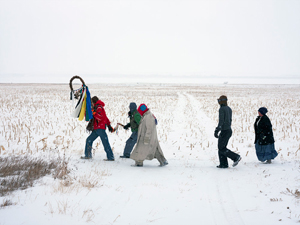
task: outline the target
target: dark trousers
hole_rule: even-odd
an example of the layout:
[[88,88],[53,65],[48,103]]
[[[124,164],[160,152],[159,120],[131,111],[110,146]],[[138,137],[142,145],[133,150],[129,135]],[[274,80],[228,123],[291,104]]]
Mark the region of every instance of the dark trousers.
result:
[[124,156],[129,157],[130,157],[131,151],[132,153],[133,148],[137,141],[137,139],[138,131],[134,131],[134,133],[133,131],[130,137],[126,142],[125,148],[123,154]]
[[101,140],[105,151],[107,156],[107,159],[112,160],[114,159],[114,155],[112,151],[111,147],[109,143],[107,135],[104,129],[96,129],[98,130],[93,130],[92,132],[86,140],[85,152],[85,156],[88,157],[92,157],[92,151],[91,153],[92,147],[92,145],[94,141],[97,137],[100,137]]
[[232,130],[230,129],[226,130],[222,130],[219,136],[218,141],[218,153],[220,164],[220,166],[228,166],[228,162],[227,158],[229,158],[235,161],[238,159],[239,155],[233,152],[227,148],[227,145],[229,140],[232,135]]

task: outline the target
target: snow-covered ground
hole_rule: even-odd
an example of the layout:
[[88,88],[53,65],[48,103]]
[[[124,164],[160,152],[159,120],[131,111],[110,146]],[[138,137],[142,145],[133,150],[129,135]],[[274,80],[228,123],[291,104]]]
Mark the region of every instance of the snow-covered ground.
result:
[[[118,133],[107,133],[116,158],[116,162],[104,162],[105,154],[100,139],[94,142],[93,151],[95,157],[91,160],[81,160],[87,136],[85,129],[86,123],[70,117],[73,103],[69,100],[69,85],[33,84],[0,84],[1,90],[0,107],[0,157],[9,157],[13,155],[28,155],[34,157],[50,158],[65,155],[69,162],[70,175],[64,180],[55,179],[50,175],[42,178],[35,183],[34,187],[13,192],[0,198],[0,204],[7,200],[14,204],[0,208],[0,225],[71,224],[118,224],[122,225],[161,224],[249,225],[300,224],[300,197],[297,193],[300,188],[300,85],[146,85],[88,85],[92,95],[96,95],[106,104],[105,110],[114,127],[118,123],[126,124],[129,102],[146,103],[158,120],[157,128],[161,147],[170,165],[160,168],[157,160],[145,161],[143,167],[131,167],[135,163],[130,159],[120,159],[127,139],[131,132],[120,129]],[[217,141],[212,134],[217,124],[218,108],[217,97],[226,94],[233,112],[233,135],[227,147],[243,156],[238,167],[218,170]],[[273,126],[275,139],[275,146],[279,154],[271,165],[258,162],[255,153],[253,124],[257,115],[258,107],[267,106]]]

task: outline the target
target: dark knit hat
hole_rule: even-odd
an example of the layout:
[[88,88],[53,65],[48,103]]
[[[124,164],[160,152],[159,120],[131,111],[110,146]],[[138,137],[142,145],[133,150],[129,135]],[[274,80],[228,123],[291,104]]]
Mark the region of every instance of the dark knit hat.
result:
[[223,105],[227,105],[227,96],[223,95],[219,97],[218,102],[221,106],[221,103]]
[[263,115],[264,115],[268,112],[267,108],[263,107],[262,107],[258,109],[258,113],[259,112]]
[[129,106],[130,112],[134,112],[137,108],[137,106],[135,102],[131,102]]
[[148,109],[146,105],[145,104],[141,104],[137,110],[140,114],[142,117],[144,113],[148,111]]

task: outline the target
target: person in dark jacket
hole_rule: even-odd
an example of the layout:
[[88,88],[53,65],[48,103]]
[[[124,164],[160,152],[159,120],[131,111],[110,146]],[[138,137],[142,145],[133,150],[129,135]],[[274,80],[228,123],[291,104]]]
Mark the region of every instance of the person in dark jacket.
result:
[[137,110],[137,107],[136,103],[132,102],[129,106],[130,111],[128,113],[129,119],[130,117],[130,122],[126,125],[124,127],[125,130],[129,130],[127,129],[131,128],[132,133],[128,140],[126,142],[125,148],[122,156],[119,157],[122,158],[129,158],[133,148],[137,141],[138,128],[141,118],[141,116]]
[[256,153],[258,160],[262,162],[271,163],[271,160],[275,158],[278,154],[276,150],[275,150],[273,133],[272,129],[272,125],[270,119],[265,114],[269,111],[264,107],[260,107],[258,111],[258,116],[254,124],[255,136],[255,142],[254,140],[255,145]]
[[[220,163],[221,164],[216,167],[221,168],[228,168],[228,162],[227,158],[229,158],[234,161],[233,165],[231,166],[236,167],[241,159],[241,156],[233,152],[227,148],[227,145],[229,140],[232,135],[231,123],[232,121],[232,112],[231,108],[227,105],[227,97],[223,95],[218,99],[219,106],[220,104],[219,115],[219,121],[218,125],[215,130],[214,135],[218,140],[218,154]],[[219,134],[220,131],[220,136]]]
[[94,141],[99,136],[101,140],[105,150],[107,157],[108,158],[103,160],[108,161],[114,161],[114,155],[112,151],[111,147],[109,143],[108,137],[106,133],[106,127],[108,127],[109,131],[112,132],[114,131],[110,124],[110,122],[106,115],[104,108],[105,104],[101,100],[100,101],[96,95],[92,99],[92,106],[94,109],[93,115],[94,119],[94,123],[93,125],[94,129],[91,134],[90,134],[86,140],[85,152],[85,156],[81,157],[83,159],[91,159],[92,157],[92,145]]

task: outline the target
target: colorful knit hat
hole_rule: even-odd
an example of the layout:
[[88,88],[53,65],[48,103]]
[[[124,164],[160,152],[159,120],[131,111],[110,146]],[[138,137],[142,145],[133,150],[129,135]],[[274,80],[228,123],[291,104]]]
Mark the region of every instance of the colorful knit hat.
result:
[[137,110],[140,114],[142,117],[144,113],[148,111],[148,109],[146,105],[145,104],[141,104]]

